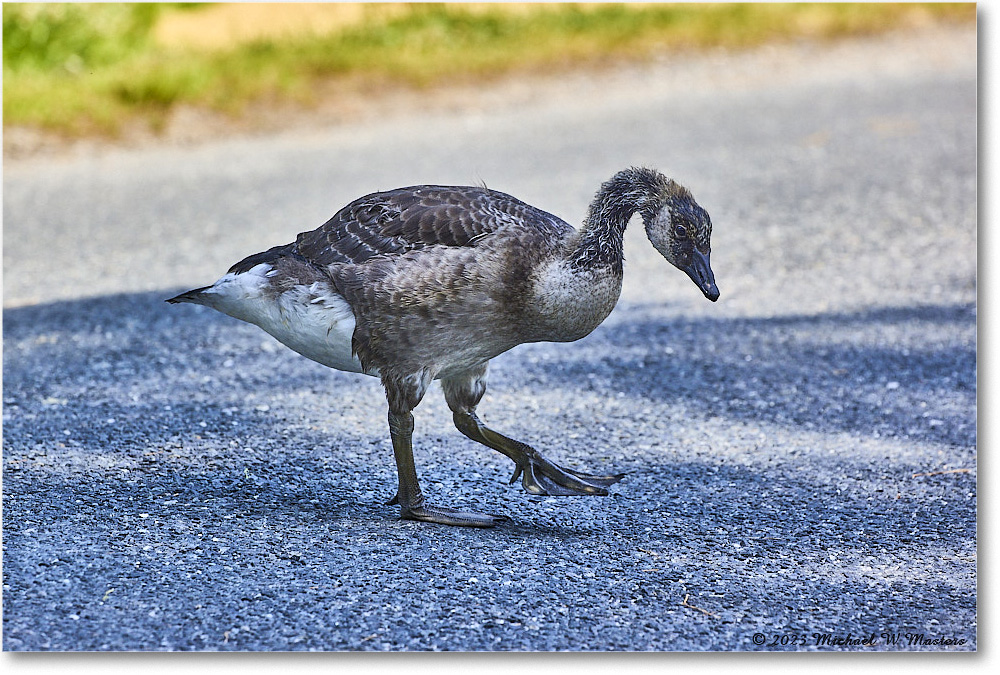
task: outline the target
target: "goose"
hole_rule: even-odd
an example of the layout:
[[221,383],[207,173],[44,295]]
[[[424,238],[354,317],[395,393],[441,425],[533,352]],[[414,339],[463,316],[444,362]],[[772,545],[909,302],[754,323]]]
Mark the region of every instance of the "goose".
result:
[[318,229],[298,234],[294,243],[277,246],[238,261],[216,283],[179,294],[166,302],[199,304],[256,325],[299,354],[331,368],[379,377],[388,402],[388,425],[398,476],[398,488],[389,505],[399,505],[401,519],[469,527],[490,527],[509,520],[507,516],[474,512],[429,504],[421,491],[412,453],[413,413],[432,381],[439,379],[456,428],[465,436],[509,457],[515,464],[511,485],[520,477],[524,490],[533,495],[605,495],[625,474],[594,475],[559,466],[529,445],[492,430],[477,416],[476,409],[486,390],[488,361],[520,344],[543,341],[570,342],[586,337],[610,314],[620,296],[623,274],[623,233],[633,214],[640,213],[649,241],[669,263],[685,272],[711,302],[720,296],[710,264],[711,219],[688,190],[654,169],[634,167],[620,171],[600,186],[579,231],[559,218],[504,193],[481,186],[421,185],[368,194],[346,205]]

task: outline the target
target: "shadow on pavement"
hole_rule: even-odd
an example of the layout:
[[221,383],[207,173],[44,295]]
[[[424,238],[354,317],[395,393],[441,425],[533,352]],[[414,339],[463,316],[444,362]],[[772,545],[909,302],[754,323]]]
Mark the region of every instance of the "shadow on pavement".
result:
[[976,314],[973,304],[881,308],[848,313],[717,319],[649,318],[644,308],[633,308],[634,319],[623,313],[613,325],[601,326],[586,342],[586,347],[561,351],[559,358],[539,364],[542,379],[568,387],[585,383],[594,371],[602,374],[609,392],[622,392],[634,398],[684,403],[693,415],[726,417],[822,431],[848,431],[870,435],[920,438],[962,446],[976,445]]
[[[170,308],[161,301],[171,293],[143,293],[4,310],[4,649],[428,649],[566,649],[582,643],[598,649],[751,649],[746,626],[773,625],[799,632],[922,628],[932,615],[939,630],[975,641],[975,472],[911,478],[907,458],[846,457],[825,463],[781,454],[738,462],[686,449],[634,449],[634,473],[608,498],[536,498],[506,484],[508,462],[449,431],[445,441],[428,429],[417,452],[429,497],[441,503],[513,516],[513,522],[486,532],[404,522],[386,502],[396,481],[382,423],[381,393],[374,382],[332,372],[283,349],[265,350],[259,330],[200,308]],[[648,307],[633,306],[576,346],[506,357],[503,379],[554,390],[594,387],[639,405],[677,407],[697,425],[713,415],[828,431],[908,433],[932,443],[975,445],[975,316],[970,306],[895,308],[854,313],[751,319],[661,319]],[[925,400],[939,424],[929,425],[918,404]],[[344,410],[311,409],[316,396]]]
[[[684,405],[690,415],[760,421],[819,431],[850,431],[870,435],[920,438],[967,447],[976,445],[976,313],[972,304],[877,308],[858,312],[754,318],[696,319],[664,317],[658,307],[619,307],[614,321],[601,326],[591,336],[536,363],[519,362],[517,350],[502,357],[509,379],[530,388],[607,387],[608,394]],[[307,403],[309,391],[344,391],[346,400],[381,402],[377,387],[359,377],[330,370],[295,355],[255,328],[200,307],[171,307],[162,302],[169,292],[117,295],[4,310],[4,374],[5,431],[16,431],[19,417],[10,411],[34,411],[30,421],[37,439],[58,438],[68,424],[92,425],[95,417],[128,414],[128,430],[141,431],[149,441],[171,437],[200,420],[202,427],[248,415],[247,402],[267,407],[270,396],[298,392]],[[378,410],[373,431],[380,438],[382,411]],[[47,414],[76,409],[76,416]]]
[[[396,481],[384,429],[381,390],[370,381],[322,368],[281,347],[261,348],[271,340],[257,329],[202,308],[171,307],[162,302],[171,292],[118,295],[4,310],[4,441],[6,470],[49,464],[57,457],[80,476],[85,499],[88,475],[95,491],[112,475],[122,482],[108,493],[169,494],[175,499],[242,501],[249,510],[257,500],[265,510],[351,513],[361,507],[375,517],[393,510],[383,507]],[[681,405],[693,419],[715,416],[805,428],[819,432],[840,431],[907,437],[975,449],[975,312],[971,305],[890,308],[813,316],[696,320],[649,317],[657,308],[625,306],[616,319],[573,347],[560,347],[557,357],[528,365],[513,355],[505,357],[506,377],[535,388],[606,387],[609,398],[621,390],[639,405],[645,400]],[[464,477],[443,477],[442,492],[481,501],[486,509],[502,494],[531,498],[497,481],[475,480],[463,475],[477,468],[507,476],[507,460],[463,440],[450,427],[434,443],[435,430],[425,428],[417,462],[440,466],[442,446]],[[666,473],[653,483],[671,483],[689,471],[705,471],[697,462],[661,464],[640,458],[641,472]],[[329,405],[330,392],[352,410],[354,425]],[[326,397],[325,408],[313,405],[314,397]],[[147,486],[145,473],[156,474]]]

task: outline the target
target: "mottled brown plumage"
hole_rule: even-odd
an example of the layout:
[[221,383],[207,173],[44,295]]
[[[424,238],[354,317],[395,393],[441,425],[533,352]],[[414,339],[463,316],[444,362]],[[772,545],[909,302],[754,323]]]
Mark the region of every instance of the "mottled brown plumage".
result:
[[480,187],[417,186],[367,195],[348,204],[321,227],[298,235],[295,242],[250,256],[234,265],[217,283],[170,299],[203,304],[256,324],[293,349],[328,366],[378,375],[386,389],[391,433],[400,481],[396,499],[404,518],[457,525],[490,526],[504,518],[426,505],[411,461],[412,412],[433,379],[440,379],[460,432],[514,459],[526,490],[534,494],[603,494],[621,475],[596,476],[567,470],[545,459],[531,447],[498,434],[481,423],[474,411],[485,390],[487,361],[521,343],[541,341],[573,341],[590,333],[612,311],[622,288],[622,233],[634,213],[640,213],[652,244],[673,264],[686,272],[713,302],[719,296],[708,260],[712,222],[687,190],[652,169],[627,169],[601,186],[579,231],[558,218],[503,193]]
[[[543,256],[550,255],[572,228],[558,219],[502,193],[479,188],[453,188],[422,186],[368,196],[342,210],[318,230],[298,236],[297,251],[314,262],[351,257],[351,263],[334,262],[327,267],[335,289],[353,307],[357,321],[353,346],[363,365],[384,372],[396,371],[404,375],[429,367],[437,377],[468,369],[526,340],[525,301],[530,293],[531,270]],[[522,223],[533,223],[531,228],[518,227]]]

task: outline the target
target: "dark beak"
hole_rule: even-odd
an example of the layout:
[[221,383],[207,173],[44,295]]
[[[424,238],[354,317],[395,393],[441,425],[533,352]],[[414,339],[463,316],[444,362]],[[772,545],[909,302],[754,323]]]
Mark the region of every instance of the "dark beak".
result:
[[715,302],[719,298],[720,293],[715,281],[714,274],[711,268],[709,258],[710,254],[701,252],[696,249],[692,253],[690,263],[683,269],[709,300]]

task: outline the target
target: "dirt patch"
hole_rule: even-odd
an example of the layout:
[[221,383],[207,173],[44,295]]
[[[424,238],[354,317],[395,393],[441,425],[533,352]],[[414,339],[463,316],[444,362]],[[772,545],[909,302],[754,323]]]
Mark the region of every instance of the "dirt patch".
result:
[[176,48],[223,49],[241,43],[272,38],[276,39],[312,34],[327,34],[368,21],[398,15],[406,11],[405,3],[240,3],[213,5],[189,11],[167,13],[159,19],[153,30],[154,41],[166,47]]
[[[153,31],[154,39],[163,46],[173,48],[222,49],[257,40],[278,39],[312,34],[321,35],[333,33],[368,22],[391,19],[413,11],[412,3],[339,3],[244,3],[211,5],[196,10],[168,12],[159,19]],[[534,3],[441,3],[473,12],[497,11],[520,14],[545,11],[548,5]],[[594,3],[587,8],[600,8],[602,3]]]

